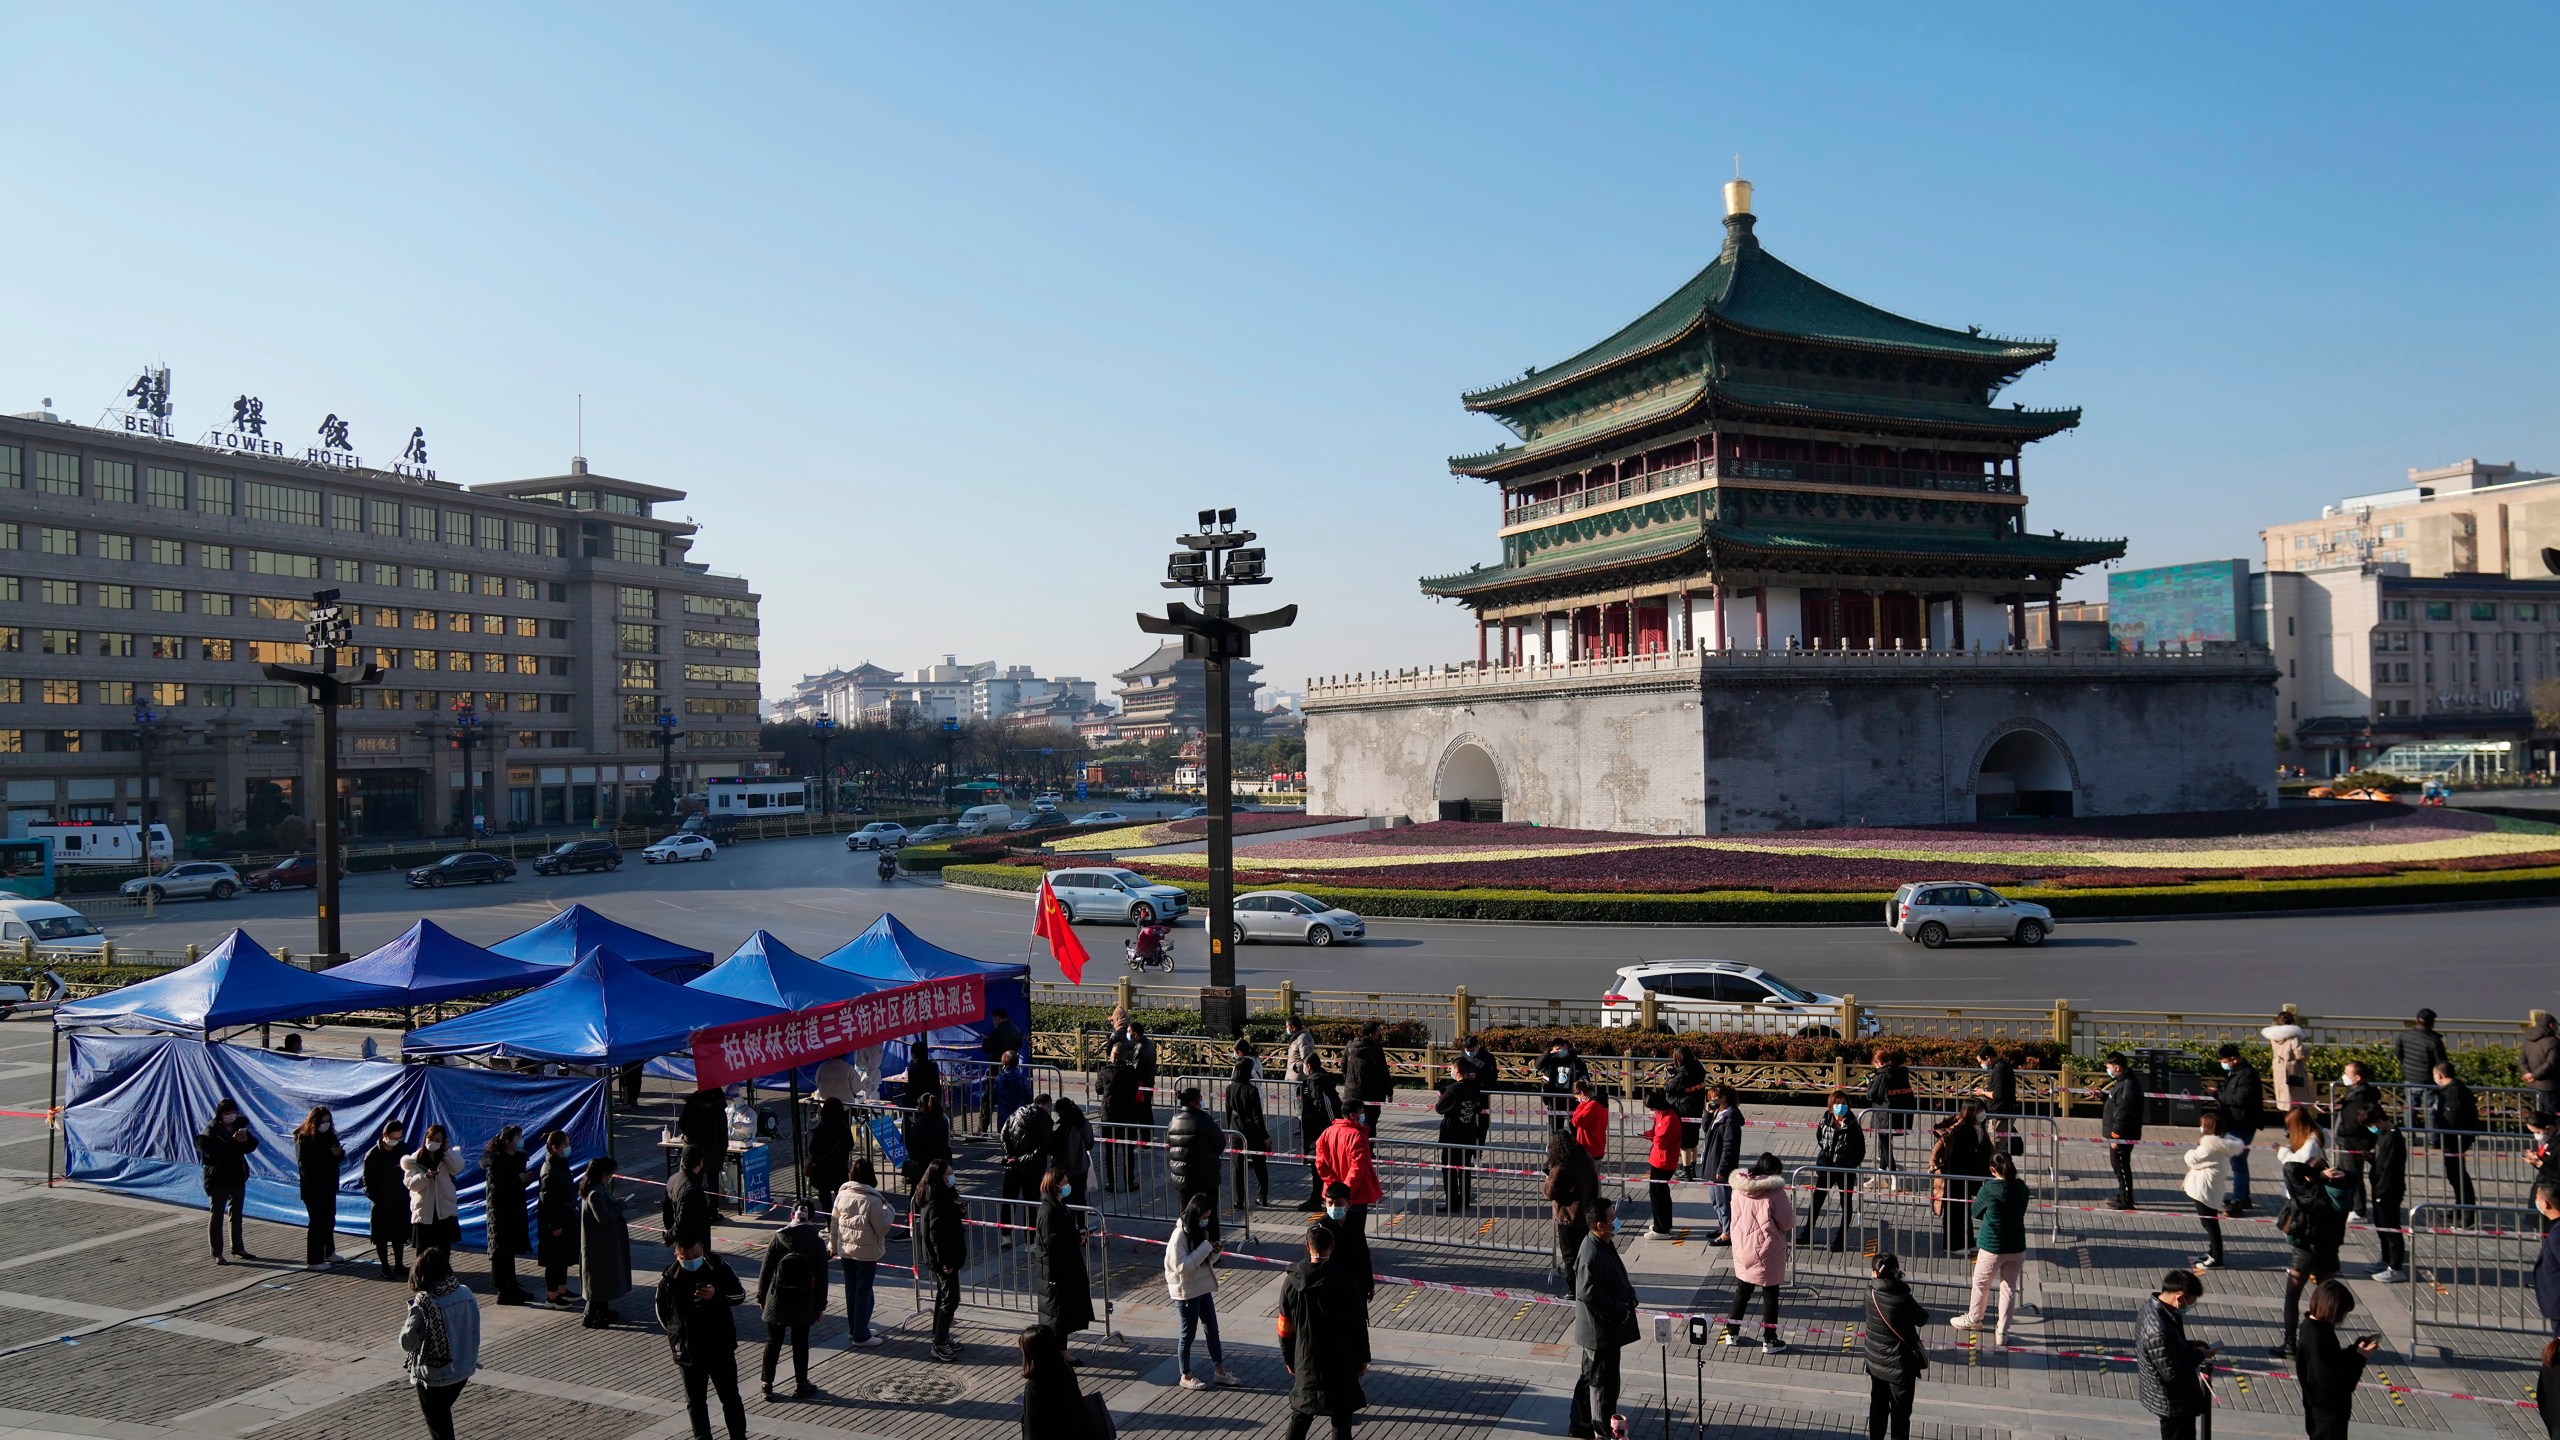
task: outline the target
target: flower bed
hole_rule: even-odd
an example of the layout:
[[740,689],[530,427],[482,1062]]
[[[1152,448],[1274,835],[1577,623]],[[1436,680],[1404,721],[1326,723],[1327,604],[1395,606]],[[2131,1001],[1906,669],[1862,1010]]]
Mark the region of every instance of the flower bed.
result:
[[[1069,832],[1049,847],[1057,853],[1085,853],[1153,847],[1203,839],[1207,831],[1206,817],[1118,827],[1098,832]],[[1245,812],[1233,816],[1235,835],[1266,833],[1346,822],[1358,818],[1350,816],[1314,816],[1292,813]]]

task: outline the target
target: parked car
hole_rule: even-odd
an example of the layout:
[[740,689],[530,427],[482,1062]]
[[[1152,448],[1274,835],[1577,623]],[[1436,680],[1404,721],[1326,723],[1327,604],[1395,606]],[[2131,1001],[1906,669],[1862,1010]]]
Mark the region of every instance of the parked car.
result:
[[959,825],[947,822],[935,822],[907,832],[904,843],[911,845],[942,842],[963,837],[965,832]]
[[706,812],[696,812],[685,819],[679,827],[680,832],[707,835],[719,844],[726,845],[734,839],[737,823],[734,817],[714,817]]
[[1208,814],[1208,808],[1203,805],[1194,805],[1183,808],[1170,818],[1177,820],[1197,818],[1205,818]]
[[963,834],[973,836],[1010,828],[1015,817],[1010,806],[1002,803],[991,803],[967,808],[958,816],[955,823]]
[[486,852],[466,851],[447,855],[432,864],[411,869],[406,875],[406,883],[413,888],[439,888],[446,885],[466,882],[483,883],[511,880],[518,871],[513,861]]
[[2057,923],[2046,906],[2008,900],[1981,885],[1964,882],[1909,883],[1899,887],[1887,904],[1886,923],[1891,930],[1932,950],[1952,939],[1998,939],[2024,946],[2041,945]]
[[1133,823],[1124,813],[1112,810],[1096,810],[1075,818],[1074,823],[1080,826],[1104,826],[1125,825]]
[[910,836],[905,826],[894,822],[873,822],[846,836],[846,848],[850,851],[873,849],[897,849],[909,842]]
[[[245,879],[246,888],[252,891],[278,890],[295,886],[316,889],[318,877],[317,856],[309,854],[297,854],[266,868],[251,872]],[[338,869],[343,878],[344,872],[343,861]]]
[[14,950],[27,939],[44,949],[96,952],[102,950],[107,939],[94,923],[75,908],[50,901],[8,898],[0,900],[0,942]]
[[716,844],[706,836],[679,832],[662,838],[644,849],[642,855],[645,864],[711,859],[717,850]]
[[1163,919],[1170,920],[1188,912],[1188,894],[1176,886],[1159,884],[1125,868],[1056,871],[1049,878],[1052,890],[1071,922],[1092,919],[1115,920],[1141,926]]
[[565,842],[548,854],[536,858],[532,863],[536,873],[542,875],[561,875],[576,871],[615,870],[622,862],[622,850],[616,842],[608,838],[590,837]]
[[1237,898],[1234,903],[1235,939],[1239,945],[1252,940],[1285,940],[1321,947],[1340,941],[1358,941],[1365,938],[1365,923],[1359,915],[1330,905],[1299,892],[1275,890],[1254,892]]
[[[1604,1029],[1639,1026],[1643,995],[1654,993],[1658,1022],[1677,1030],[1736,1031],[1755,1034],[1836,1036],[1841,997],[1803,990],[1755,966],[1729,961],[1693,959],[1642,963],[1619,968],[1615,984],[1602,996],[1600,1024]],[[1861,1016],[1860,1036],[1881,1034],[1881,1025],[1870,1016]]]
[[1007,825],[1004,829],[1013,833],[1033,833],[1071,828],[1077,823],[1062,812],[1053,810],[1037,810]]
[[242,879],[229,865],[213,862],[190,862],[177,865],[159,874],[127,880],[118,892],[128,898],[148,899],[153,902],[175,898],[228,899],[242,888]]
[[1032,804],[1037,809],[1056,809],[1063,803],[1063,795],[1059,792],[1052,791],[1042,793],[1034,797]]

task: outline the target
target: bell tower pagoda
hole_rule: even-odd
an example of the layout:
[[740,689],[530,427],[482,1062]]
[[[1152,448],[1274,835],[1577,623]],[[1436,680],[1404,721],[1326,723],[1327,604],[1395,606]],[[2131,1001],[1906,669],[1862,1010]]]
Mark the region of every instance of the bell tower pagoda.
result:
[[2027,605],[2052,602],[2075,571],[2123,556],[2125,542],[2030,531],[2019,461],[2026,445],[2078,425],[2080,411],[1996,404],[2002,389],[2055,354],[2055,344],[1931,326],[1863,303],[1811,279],[1761,247],[1747,180],[1728,182],[1722,252],[1668,298],[1612,335],[1562,362],[1462,396],[1467,409],[1496,417],[1515,439],[1449,462],[1454,473],[1490,480],[1500,491],[1500,562],[1422,581],[1424,593],[1465,603],[1478,616],[1480,663],[1535,666],[1696,650],[1963,651],[2025,647]]

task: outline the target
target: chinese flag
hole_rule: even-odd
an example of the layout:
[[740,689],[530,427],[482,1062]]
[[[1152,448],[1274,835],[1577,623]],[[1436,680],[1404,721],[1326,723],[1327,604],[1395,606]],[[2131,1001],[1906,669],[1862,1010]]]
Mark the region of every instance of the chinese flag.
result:
[[1088,956],[1079,938],[1073,932],[1069,916],[1053,892],[1048,879],[1044,876],[1038,896],[1033,937],[1048,941],[1054,958],[1070,984],[1079,984]]

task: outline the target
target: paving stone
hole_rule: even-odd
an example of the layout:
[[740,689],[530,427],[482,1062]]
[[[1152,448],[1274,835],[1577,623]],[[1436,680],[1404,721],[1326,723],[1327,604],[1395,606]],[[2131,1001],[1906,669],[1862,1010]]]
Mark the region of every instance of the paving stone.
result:
[[395,1341],[407,1308],[408,1292],[406,1284],[378,1279],[370,1261],[358,1267],[329,1272],[286,1271],[241,1294],[190,1309],[184,1318],[269,1334],[326,1342],[346,1342],[369,1350]]
[[[482,1380],[468,1385],[457,1401],[454,1416],[459,1433],[532,1437],[577,1436],[589,1440],[616,1440],[648,1425],[655,1414],[511,1389]],[[381,1440],[384,1436],[424,1433],[413,1389],[396,1381],[369,1389],[339,1402],[255,1432],[260,1440]]]
[[122,1421],[156,1422],[209,1406],[297,1374],[298,1365],[286,1356],[261,1347],[186,1337],[145,1326],[128,1326],[67,1343],[37,1346],[8,1357],[5,1392],[13,1408]]
[[193,1293],[223,1285],[250,1286],[265,1278],[283,1282],[305,1273],[296,1265],[277,1264],[281,1256],[302,1254],[302,1231],[251,1221],[243,1234],[253,1252],[267,1258],[259,1262],[216,1265],[205,1246],[203,1232],[186,1226],[139,1237],[131,1246],[95,1248],[0,1271],[0,1289],[118,1309],[148,1310]]
[[[1814,1435],[1844,1435],[1863,1440],[1867,1432],[1865,1412],[1818,1412],[1749,1405],[1711,1404],[1703,1417],[1704,1434],[1747,1440]],[[1951,1425],[1929,1421],[1915,1414],[1910,1431],[1916,1440],[2010,1440],[2014,1432],[2001,1428]]]
[[[145,1210],[68,1196],[43,1195],[0,1204],[0,1264],[60,1247],[113,1236],[141,1224],[161,1223],[174,1217],[175,1211]],[[0,1278],[0,1288],[25,1288]],[[180,1234],[184,1227],[171,1227],[170,1235]],[[10,1277],[11,1272],[0,1268],[0,1277]]]
[[[1515,1382],[1464,1376],[1425,1375],[1374,1368],[1362,1383],[1369,1405],[1357,1415],[1356,1433],[1366,1440],[1454,1440],[1487,1432],[1510,1410],[1524,1387]],[[1145,1414],[1121,1426],[1123,1434],[1280,1434],[1287,1423],[1289,1375],[1268,1352],[1232,1358],[1229,1365],[1242,1383],[1239,1387],[1189,1391],[1169,1387],[1147,1402]]]
[[67,1332],[88,1328],[95,1322],[64,1315],[5,1307],[0,1307],[0,1349],[5,1349],[33,1340],[61,1335]]

